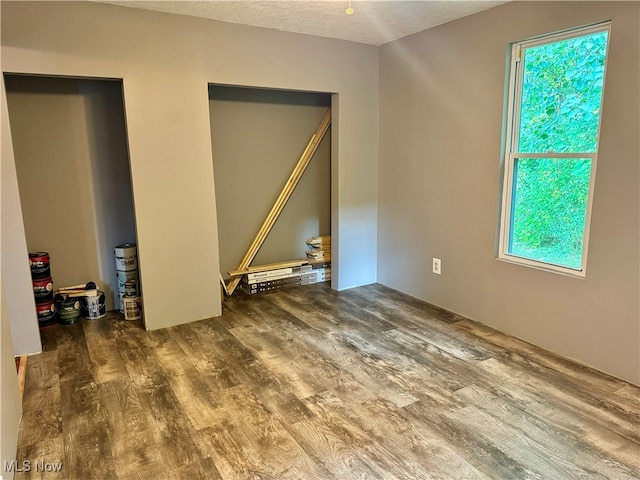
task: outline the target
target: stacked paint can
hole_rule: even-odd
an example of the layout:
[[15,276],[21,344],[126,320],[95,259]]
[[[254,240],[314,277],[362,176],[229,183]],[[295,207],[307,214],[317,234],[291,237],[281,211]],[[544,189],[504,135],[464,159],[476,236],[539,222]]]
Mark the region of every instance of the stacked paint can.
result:
[[125,243],[115,247],[114,251],[116,264],[116,270],[120,310],[126,320],[136,320],[142,318],[142,304],[141,291],[139,278],[137,248],[135,243]]
[[48,252],[34,252],[29,254],[29,261],[31,273],[39,327],[42,328],[50,326],[56,323],[56,308],[54,302],[53,284],[51,276],[50,263],[50,258]]

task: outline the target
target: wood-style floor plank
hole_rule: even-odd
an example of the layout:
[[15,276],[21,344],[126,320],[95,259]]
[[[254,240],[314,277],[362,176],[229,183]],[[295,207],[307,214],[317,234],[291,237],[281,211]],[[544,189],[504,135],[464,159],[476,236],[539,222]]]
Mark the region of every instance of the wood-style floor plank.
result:
[[126,367],[120,353],[117,343],[113,341],[113,331],[114,326],[112,322],[102,322],[88,321],[82,323],[86,340],[89,357],[92,365],[92,369],[97,383],[102,383],[128,376]]
[[25,445],[34,445],[60,436],[62,432],[62,422],[58,359],[58,351],[46,351],[36,356],[32,356],[28,363],[28,374],[25,379],[25,390],[34,393],[23,398],[23,409],[32,413],[23,417],[20,444]]
[[111,444],[115,467],[118,478],[129,478],[139,480],[150,480],[169,477],[169,473],[165,467],[160,451],[156,448],[155,439],[143,405],[138,396],[138,392],[134,384],[127,377],[100,384],[100,399],[104,409],[109,437],[113,440]]
[[324,478],[317,475],[313,462],[282,425],[256,396],[244,385],[225,390],[222,394],[221,407],[217,412],[219,416],[217,426],[206,428],[201,437],[210,445],[214,462],[218,467],[223,479],[275,478]]
[[[64,480],[69,478],[63,468],[64,462],[64,447],[62,435],[30,445],[20,445],[18,449],[17,456],[20,468],[24,472],[16,474],[16,478],[21,478],[33,480]],[[51,466],[47,468],[44,464],[45,462]],[[24,464],[24,460],[30,463],[28,465]]]
[[[547,476],[566,477],[578,476],[587,471],[591,476],[605,478],[612,473],[621,478],[632,477],[634,472],[612,456],[604,455],[599,442],[593,443],[582,436],[570,433],[550,423],[531,413],[529,409],[513,401],[509,401],[476,387],[468,387],[457,392],[456,395],[463,399],[485,417],[485,422],[500,425],[509,432],[496,437],[502,442],[506,437],[513,437],[515,443],[519,443],[526,449],[527,455],[539,455],[541,463],[546,463]],[[603,457],[607,457],[608,461],[606,467]]]
[[62,463],[61,472],[18,471],[15,478],[139,480],[156,479],[254,480],[407,479],[596,479],[623,480],[640,478],[640,388],[574,362],[437,307],[376,284],[340,292],[319,284],[252,296],[238,292],[223,303],[223,316],[146,333],[140,321],[124,321],[117,312],[109,312],[105,318],[43,330],[44,353],[29,358],[17,461]]
[[[358,464],[362,474],[384,479],[391,478],[451,478],[457,476],[461,478],[485,478],[482,474],[449,449],[433,440],[433,433],[412,424],[402,416],[402,409],[390,402],[372,401],[360,405],[359,411],[355,411],[341,399],[331,394],[323,394],[306,399],[315,415],[316,429],[321,441],[316,447],[316,455],[323,457],[334,457],[334,463],[340,468],[349,465],[344,459],[351,459],[351,464]],[[350,445],[355,444],[363,446],[355,460],[348,455],[332,455],[326,448],[334,444],[347,452],[352,452]],[[305,441],[307,425],[296,425],[300,432],[301,442]],[[347,470],[332,478],[340,478],[357,474]]]

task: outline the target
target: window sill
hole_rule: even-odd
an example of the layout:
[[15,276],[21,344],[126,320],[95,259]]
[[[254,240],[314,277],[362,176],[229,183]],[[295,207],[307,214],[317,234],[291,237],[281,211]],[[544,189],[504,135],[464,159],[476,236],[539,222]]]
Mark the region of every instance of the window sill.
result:
[[569,268],[548,264],[510,255],[503,255],[496,257],[496,260],[507,263],[535,269],[550,273],[557,274],[577,279],[585,280],[586,276],[586,270],[574,270]]

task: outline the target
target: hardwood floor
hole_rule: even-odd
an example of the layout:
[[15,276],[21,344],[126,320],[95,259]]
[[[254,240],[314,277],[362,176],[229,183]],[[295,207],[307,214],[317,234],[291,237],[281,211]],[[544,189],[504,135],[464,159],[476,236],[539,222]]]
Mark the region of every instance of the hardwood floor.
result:
[[[44,353],[29,358],[17,466],[28,460],[32,470],[18,473],[15,478],[76,479],[385,479],[640,479],[640,389],[463,318],[376,284],[337,293],[320,284],[248,297],[239,292],[224,303],[224,316],[152,332],[111,312],[106,318],[43,331]],[[60,472],[37,472],[38,462],[62,464]]]

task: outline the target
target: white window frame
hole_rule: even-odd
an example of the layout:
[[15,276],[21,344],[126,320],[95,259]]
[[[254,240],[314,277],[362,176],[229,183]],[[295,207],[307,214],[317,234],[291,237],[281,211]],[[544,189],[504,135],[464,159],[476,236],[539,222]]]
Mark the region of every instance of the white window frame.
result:
[[[606,81],[607,62],[609,54],[610,28],[611,22],[598,23],[600,24],[542,36],[512,44],[509,77],[508,102],[506,117],[505,145],[503,163],[504,168],[498,253],[498,259],[509,262],[566,275],[585,278],[586,271],[591,215],[603,108],[604,92]],[[518,145],[519,124],[522,93],[523,71],[521,59],[522,51],[528,48],[592,34],[608,31],[599,122],[597,134],[596,152],[561,153],[557,152],[536,153],[518,152],[513,147]],[[515,163],[517,159],[537,159],[535,158],[572,159],[591,159],[591,165],[583,241],[581,266],[577,269],[518,256],[508,252],[510,241],[511,218],[513,207],[513,195]]]

